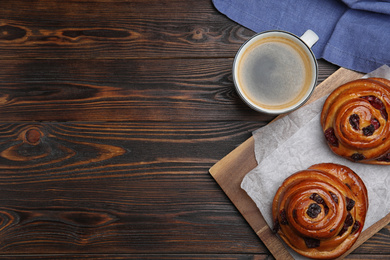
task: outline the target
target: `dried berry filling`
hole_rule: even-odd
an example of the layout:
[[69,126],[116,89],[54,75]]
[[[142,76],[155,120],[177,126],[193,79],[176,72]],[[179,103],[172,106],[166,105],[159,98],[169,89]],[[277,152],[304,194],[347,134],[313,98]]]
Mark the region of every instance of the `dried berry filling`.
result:
[[309,198],[314,201],[318,203],[318,204],[322,204],[324,203],[324,199],[318,194],[317,193],[313,193]]
[[372,118],[371,120],[371,124],[374,126],[375,130],[379,129],[380,125],[380,123],[376,118]]
[[370,126],[365,127],[362,129],[364,137],[365,136],[370,136],[374,134],[375,130],[375,126],[372,124],[368,125]]
[[324,200],[319,194],[315,193],[313,193],[309,198],[314,201],[318,204],[324,205],[323,206],[325,215],[327,215],[329,211],[329,207],[326,204]]
[[386,120],[388,119],[388,114],[384,105],[382,101],[378,98],[374,96],[364,96],[360,98],[362,98],[368,101],[375,109],[379,110],[383,118]]
[[349,117],[349,121],[351,125],[354,130],[359,130],[360,119],[359,115],[355,114],[353,114]]
[[354,200],[347,197],[346,198],[346,207],[347,211],[348,211],[352,210],[355,205],[355,201]]
[[306,212],[309,217],[311,218],[315,218],[321,213],[322,209],[318,204],[314,203],[311,203]]
[[327,129],[324,133],[326,139],[329,144],[333,146],[338,147],[339,145],[339,143],[334,131],[335,130],[331,127]]
[[387,154],[377,159],[377,161],[390,162],[390,153]]
[[286,211],[285,209],[284,209],[280,211],[280,224],[285,225],[289,224],[288,223]]
[[356,220],[352,228],[351,233],[352,234],[356,232],[358,229],[359,231],[360,226],[361,226],[360,222]]
[[312,238],[304,238],[305,243],[308,248],[316,248],[320,246],[320,240]]
[[345,220],[344,224],[338,235],[341,236],[348,230],[348,228],[354,224],[354,221],[352,216],[348,211],[348,213]]
[[297,211],[295,208],[293,211],[293,218],[296,219],[297,219]]
[[365,156],[363,154],[359,153],[355,153],[351,155],[351,159],[354,161],[360,161],[365,159]]

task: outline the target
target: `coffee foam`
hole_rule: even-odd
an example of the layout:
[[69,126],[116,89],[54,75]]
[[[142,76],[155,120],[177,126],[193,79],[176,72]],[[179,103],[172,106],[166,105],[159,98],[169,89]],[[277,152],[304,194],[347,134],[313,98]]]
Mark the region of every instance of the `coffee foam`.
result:
[[299,103],[310,95],[314,71],[309,51],[308,53],[294,41],[280,36],[269,36],[255,41],[248,46],[243,52],[237,66],[237,75],[236,80],[241,87],[242,94],[255,105],[270,110],[280,110],[289,108]]

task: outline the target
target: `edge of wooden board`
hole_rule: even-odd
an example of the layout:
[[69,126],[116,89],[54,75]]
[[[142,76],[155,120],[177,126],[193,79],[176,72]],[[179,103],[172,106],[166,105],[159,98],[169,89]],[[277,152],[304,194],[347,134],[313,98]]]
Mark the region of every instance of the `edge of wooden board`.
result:
[[[254,138],[251,137],[211,167],[209,171],[212,176],[249,224],[273,255],[277,259],[294,259],[279,238],[274,235],[262,216],[260,211],[252,200],[241,187],[241,182],[245,175],[257,166],[254,151]],[[341,85],[355,79],[361,78],[363,74],[343,68],[340,68],[323,82],[317,86],[310,99],[305,105],[306,105],[328,94]],[[339,259],[344,258],[390,222],[390,212],[388,215],[364,231],[352,247],[343,255]],[[280,115],[271,122],[279,119],[286,115]]]
[[272,233],[259,210],[253,201],[240,186],[242,180],[246,174],[254,168],[257,164],[254,154],[254,138],[251,137],[221,160],[221,161],[209,169],[210,173],[223,190],[250,225],[272,254],[277,259],[293,259],[280,239]]

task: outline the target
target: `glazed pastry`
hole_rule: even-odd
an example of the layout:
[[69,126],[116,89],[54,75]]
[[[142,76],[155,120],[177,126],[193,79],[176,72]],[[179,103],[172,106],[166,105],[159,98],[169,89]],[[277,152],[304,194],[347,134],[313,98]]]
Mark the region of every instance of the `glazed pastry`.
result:
[[321,116],[321,123],[327,143],[333,152],[351,161],[372,164],[379,164],[390,165],[390,125],[388,121],[390,110],[390,81],[382,78],[370,78],[352,81],[341,86],[331,93],[324,104]]
[[360,177],[348,167],[337,164],[325,163],[312,166],[308,169],[295,173],[286,179],[276,193],[273,201],[272,210],[274,222],[274,229],[289,246],[298,253],[304,256],[316,259],[330,259],[338,257],[347,251],[355,242],[362,230],[368,208],[368,200],[366,187]]

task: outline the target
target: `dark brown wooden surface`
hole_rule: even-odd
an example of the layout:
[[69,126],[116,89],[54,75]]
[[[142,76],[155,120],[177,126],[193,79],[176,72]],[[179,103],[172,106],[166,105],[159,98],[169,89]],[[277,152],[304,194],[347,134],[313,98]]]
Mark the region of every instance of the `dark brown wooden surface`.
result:
[[[269,252],[208,172],[210,167],[251,136],[251,132],[273,119],[252,111],[240,101],[234,90],[231,77],[232,60],[239,46],[254,33],[235,23],[216,11],[210,0],[65,0],[1,0],[0,16],[0,258],[16,258],[22,256],[32,259],[74,258],[111,259],[272,259]],[[379,259],[390,258],[390,227],[387,226],[353,253],[351,259]],[[319,60],[320,83],[339,67]]]

